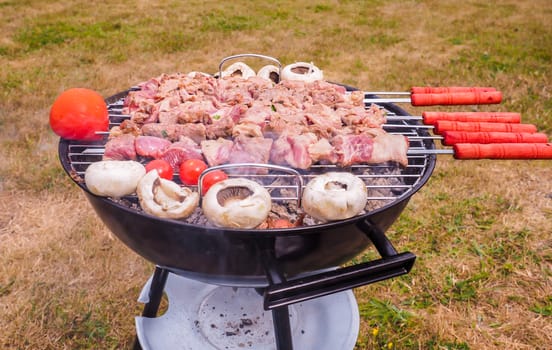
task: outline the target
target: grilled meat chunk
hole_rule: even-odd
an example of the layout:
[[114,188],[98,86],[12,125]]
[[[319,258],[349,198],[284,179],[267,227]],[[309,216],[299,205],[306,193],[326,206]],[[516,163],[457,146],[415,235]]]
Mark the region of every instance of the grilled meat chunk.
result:
[[[271,162],[300,169],[307,169],[316,163],[333,164],[343,167],[354,165],[394,161],[406,167],[407,161],[408,141],[402,137],[387,134],[381,126],[386,120],[385,111],[376,105],[364,108],[364,93],[360,91],[347,92],[343,86],[319,80],[312,82],[285,80],[277,83],[257,77],[245,78],[231,75],[217,78],[201,73],[184,74],[163,74],[140,85],[140,90],[129,92],[123,109],[131,115],[131,124],[141,126],[141,135],[165,139],[174,144],[161,152],[172,154],[182,150],[182,138],[194,141],[194,157],[202,157],[210,165],[247,162],[260,163]],[[134,155],[118,150],[118,140],[105,147],[107,156],[128,159]],[[159,152],[141,147],[137,150],[139,155],[147,157],[162,157]],[[173,161],[176,165],[183,156],[177,156]],[[143,143],[148,139],[138,139],[137,147]]]
[[222,138],[218,138],[217,140],[206,140],[202,141],[200,145],[203,155],[209,166],[214,166],[223,164],[228,163],[232,149],[234,143],[230,140]]
[[181,163],[189,159],[203,159],[201,149],[198,144],[191,139],[187,137],[183,136],[180,140],[171,144],[159,157],[159,158],[167,161],[173,168],[176,171],[179,167]]
[[318,139],[314,133],[304,133],[302,134],[283,134],[274,141],[270,155],[270,159],[273,163],[283,165],[288,165],[295,168],[304,169],[309,169],[313,162],[309,152],[309,147],[317,142]]
[[106,142],[104,151],[103,160],[136,160],[137,156],[135,148],[135,136],[132,134],[121,134],[121,135],[111,138]]
[[364,134],[359,135],[339,135],[332,138],[331,142],[337,155],[337,164],[343,167],[346,167],[355,164],[369,163],[372,158],[373,150],[373,138]]
[[176,124],[166,124],[152,123],[142,125],[142,134],[148,136],[153,136],[163,138],[173,142],[177,141],[183,136],[191,139],[198,143],[206,139],[206,129],[205,125],[198,123]]
[[135,149],[137,154],[144,157],[159,158],[162,153],[169,147],[170,147],[172,143],[165,139],[153,136],[138,136],[135,140]]
[[368,163],[380,163],[388,161],[394,161],[405,167],[408,165],[407,150],[408,152],[409,143],[408,138],[402,135],[386,134],[380,134],[374,138],[372,157]]
[[229,158],[229,163],[255,163],[264,164],[268,163],[270,156],[270,151],[272,146],[273,140],[268,138],[258,137],[253,137],[239,136],[235,139]]

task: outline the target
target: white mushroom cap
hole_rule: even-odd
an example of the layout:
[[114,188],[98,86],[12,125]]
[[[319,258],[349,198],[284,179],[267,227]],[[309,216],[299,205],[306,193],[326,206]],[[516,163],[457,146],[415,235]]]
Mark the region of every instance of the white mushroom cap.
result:
[[267,65],[262,67],[261,67],[257,73],[257,77],[258,76],[267,80],[269,80],[277,84],[280,80],[280,68],[274,65]]
[[324,80],[323,71],[321,70],[312,63],[302,62],[297,62],[286,66],[282,69],[281,76],[281,80],[296,80],[303,81],[308,83],[313,82],[317,80]]
[[207,192],[203,198],[202,210],[205,215],[212,224],[218,227],[239,228],[243,228],[247,229],[254,228],[266,220],[271,209],[271,199],[270,195],[266,189],[255,181],[242,178],[232,178],[224,180],[213,185]]
[[187,74],[187,76],[191,78],[195,78],[197,76],[201,76],[209,77],[213,76],[209,74],[208,73],[196,71],[192,71]]
[[256,74],[254,70],[246,64],[242,62],[236,62],[231,65],[223,71],[221,72],[222,77],[233,76],[240,76],[245,79],[249,78],[250,77],[256,76]]
[[174,182],[160,177],[156,169],[148,172],[139,182],[137,188],[137,192],[140,204],[144,211],[152,215],[164,218],[180,219],[188,217],[198,206],[199,202],[199,194],[185,187],[180,186]]
[[359,214],[364,210],[367,200],[367,191],[365,183],[358,177],[350,173],[344,172],[328,172],[312,179],[305,187],[302,197],[302,206],[306,213],[314,218],[325,222],[328,221],[341,220],[349,218]]
[[87,187],[92,193],[100,196],[113,197],[117,198],[134,193],[136,190],[138,182],[146,172],[145,168],[141,163],[134,161],[124,161],[106,160],[92,163],[85,171],[85,182]]

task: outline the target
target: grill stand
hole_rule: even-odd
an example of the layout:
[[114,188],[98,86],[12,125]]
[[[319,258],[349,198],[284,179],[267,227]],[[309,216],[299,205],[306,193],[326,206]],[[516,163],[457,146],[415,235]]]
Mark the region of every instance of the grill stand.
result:
[[[142,314],[143,317],[153,318],[156,317],[163,296],[163,292],[170,271],[167,269],[156,265],[153,275],[148,295],[149,300],[145,305]],[[278,350],[292,350],[293,348],[288,305],[277,307],[272,309],[272,315],[273,319],[276,345]],[[137,336],[134,343],[133,350],[143,350]],[[279,282],[279,277],[275,276],[275,279],[270,282]]]
[[[405,206],[409,197],[426,182],[435,166],[435,155],[426,151],[436,149],[425,128],[420,128],[417,121],[408,121],[400,119],[386,126],[389,133],[399,133],[410,138],[410,151],[422,151],[421,155],[409,154],[409,167],[402,175],[410,187],[403,198],[397,201],[395,197],[388,199],[395,200],[394,204],[381,212],[369,214],[350,224],[361,235],[366,234],[381,255],[381,259],[287,281],[283,275],[274,270],[277,265],[269,262],[279,262],[270,246],[264,250],[258,249],[256,253],[266,254],[265,261],[252,260],[254,268],[238,266],[236,276],[248,276],[250,271],[260,271],[265,270],[270,285],[257,291],[264,299],[264,309],[272,311],[276,341],[279,349],[291,349],[290,323],[287,314],[293,315],[295,305],[288,305],[334,293],[372,283],[408,273],[413,265],[415,257],[411,252],[398,253],[378,226],[389,227]],[[64,169],[68,174],[84,191],[96,211],[109,228],[126,244],[146,259],[160,265],[156,267],[149,288],[142,290],[149,298],[142,313],[144,317],[156,318],[164,291],[171,288],[170,273],[179,274],[179,270],[187,272],[196,270],[196,264],[181,264],[181,258],[187,250],[201,252],[213,242],[226,248],[219,236],[206,235],[211,239],[198,238],[204,232],[194,232],[185,225],[178,225],[164,221],[151,219],[91,194],[82,181],[84,172],[89,164],[102,156],[103,145],[73,142],[61,138],[59,146],[59,156]],[[118,125],[128,117],[120,113],[127,90],[108,98],[111,125]],[[320,229],[320,234],[308,231],[308,243],[316,243],[318,239],[327,240],[327,232],[335,230],[331,222]],[[407,116],[407,112],[391,104],[381,103],[389,116]],[[295,275],[309,269],[294,270],[292,261],[283,259],[289,275]],[[331,253],[331,249],[318,251],[311,255],[319,258]],[[237,240],[252,248],[254,239],[245,238]],[[181,245],[180,236],[187,237],[185,249],[172,249]],[[199,262],[210,262],[211,256],[198,255]],[[214,269],[205,272],[209,276],[227,272]],[[236,250],[222,250],[234,259]],[[249,265],[249,255],[246,259],[236,261]],[[142,349],[137,338],[134,349]],[[350,91],[356,89],[345,86]],[[164,238],[159,240],[158,233]],[[155,233],[155,240],[150,234]],[[374,220],[373,224],[366,220]],[[350,236],[356,238],[356,233]]]
[[[153,318],[157,316],[157,314],[161,301],[166,282],[170,271],[164,268],[157,266],[156,265],[153,275],[148,295],[148,300],[145,304],[142,314],[143,317]],[[133,348],[133,350],[142,350],[140,343],[137,336],[136,336]]]
[[[265,288],[256,290],[264,296],[264,309],[272,311],[276,350],[293,350],[293,346],[288,305],[351,289],[406,274],[410,271],[417,256],[409,252],[398,253],[381,229],[367,221],[363,221],[361,225],[382,258],[379,259],[287,281],[278,268],[273,250],[269,248],[263,249],[265,266],[269,285]],[[148,295],[149,299],[144,308],[142,316],[150,318],[156,317],[168,276],[171,271],[167,268],[156,266],[152,279]],[[137,337],[135,338],[134,350],[143,350]]]

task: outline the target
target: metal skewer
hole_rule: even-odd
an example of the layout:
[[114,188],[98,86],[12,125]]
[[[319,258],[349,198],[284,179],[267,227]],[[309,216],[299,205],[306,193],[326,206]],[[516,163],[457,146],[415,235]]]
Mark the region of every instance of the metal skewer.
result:
[[[410,92],[388,92],[382,91],[364,92],[364,103],[410,103],[414,106],[451,105],[465,105],[496,104],[502,102],[502,93],[493,88],[487,87],[413,87]],[[398,97],[396,96],[410,96],[408,97]],[[381,97],[383,96],[393,96],[391,97]]]
[[450,149],[436,149],[410,148],[407,153],[409,156],[438,155],[440,154],[453,155],[455,159],[461,159],[465,160],[472,159],[543,159],[552,159],[552,143],[503,143],[481,144],[460,143],[452,145]]
[[474,92],[483,92],[498,91],[493,87],[473,87],[457,86],[439,87],[435,87],[425,86],[427,87],[414,86],[408,91],[397,92],[383,91],[365,92],[365,94],[376,95],[401,95],[424,94],[440,94],[451,93]]

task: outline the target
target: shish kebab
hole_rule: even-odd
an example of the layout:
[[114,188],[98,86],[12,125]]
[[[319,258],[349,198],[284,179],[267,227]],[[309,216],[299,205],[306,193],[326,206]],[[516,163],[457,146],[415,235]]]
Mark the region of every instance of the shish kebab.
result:
[[[470,157],[515,158],[543,158],[541,157],[552,158],[549,154],[550,147],[539,147],[547,141],[546,135],[536,133],[536,127],[528,124],[521,124],[509,125],[510,122],[519,122],[519,115],[512,114],[507,116],[518,120],[508,120],[504,123],[497,123],[505,114],[498,115],[490,113],[484,117],[489,120],[480,122],[440,120],[431,125],[406,125],[394,124],[382,126],[411,128],[418,127],[434,128],[436,133],[444,133],[442,137],[445,145],[452,144],[461,144],[454,148],[456,158],[465,157],[470,153]],[[363,92],[365,96],[364,103],[381,102],[411,102],[413,106],[445,105],[490,104],[500,103],[502,99],[502,93],[490,87],[413,87],[409,93]],[[289,66],[289,71],[284,70],[286,74],[315,76],[323,74],[310,64],[299,63],[297,67]],[[376,95],[379,94],[411,94],[410,99],[371,99],[365,97],[368,95]],[[519,155],[511,152],[510,142],[520,142],[527,143],[523,149],[535,149],[531,152],[520,151]],[[311,67],[303,73],[302,65]],[[246,66],[242,65],[239,69],[241,75]],[[488,143],[490,147],[479,147],[483,143]],[[409,154],[416,153],[416,149],[410,149]],[[423,115],[422,119],[427,123],[427,117]],[[481,114],[478,120],[485,120]],[[439,150],[439,153],[444,153],[448,150]],[[467,142],[475,144],[465,146]],[[466,152],[467,147],[473,152]],[[532,143],[537,146],[531,148]],[[469,116],[464,119],[470,120]],[[521,149],[519,146],[514,149]],[[293,70],[298,67],[298,71]]]
[[[412,87],[410,92],[365,92],[365,96],[379,96],[377,97],[365,97],[364,103],[410,103],[414,106],[451,105],[498,104],[502,101],[502,93],[491,87]],[[400,95],[410,95],[410,97],[392,98],[381,97],[382,96],[390,96]]]
[[[457,159],[552,159],[552,146],[549,142],[546,134],[537,132],[537,126],[530,124],[521,124],[521,114],[512,112],[423,112],[421,116],[388,116],[387,121],[421,120],[425,125],[399,124],[385,124],[385,128],[423,128],[432,129],[436,136],[408,136],[409,140],[440,139],[443,145],[454,147],[450,149],[440,149],[429,152],[436,154],[451,154]],[[422,151],[411,147],[408,152],[409,155],[428,154],[427,150]]]
[[418,155],[439,154],[453,155],[454,159],[461,159],[465,160],[470,159],[552,159],[552,143],[498,143],[484,144],[462,143],[453,144],[451,149],[442,149],[430,150],[410,148],[407,154],[410,156]]
[[[422,121],[424,125],[415,125],[413,127],[432,128],[437,135],[435,136],[410,136],[409,140],[432,139],[441,140],[443,145],[450,146],[457,143],[479,143],[483,144],[494,143],[548,143],[547,135],[543,133],[537,133],[536,126],[529,124],[521,124],[521,117],[520,113],[512,112],[423,112],[421,116],[387,116],[387,121],[407,121],[411,120]],[[394,124],[386,124],[387,127],[412,128],[412,125]]]

